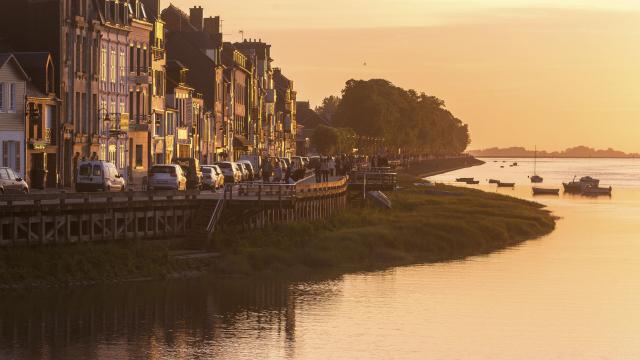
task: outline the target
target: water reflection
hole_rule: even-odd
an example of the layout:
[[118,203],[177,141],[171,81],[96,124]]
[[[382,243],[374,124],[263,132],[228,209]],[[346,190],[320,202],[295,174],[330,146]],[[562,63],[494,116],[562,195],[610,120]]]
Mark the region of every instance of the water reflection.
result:
[[[306,358],[319,359],[422,359],[427,358],[458,359],[640,359],[640,313],[637,309],[640,297],[640,245],[637,225],[640,218],[640,160],[581,161],[541,160],[537,167],[549,186],[578,174],[594,174],[615,187],[612,198],[588,198],[572,195],[536,198],[562,218],[552,235],[500,252],[456,262],[403,267],[381,272],[353,274],[327,280],[323,278],[292,282],[282,279],[198,279],[5,294],[0,297],[0,359],[152,358],[169,359],[219,358],[226,359]],[[532,199],[527,161],[519,159],[520,167],[501,170],[498,162],[439,176],[435,180],[448,182],[457,177],[493,178],[497,170],[504,181],[517,181],[516,189],[500,189],[484,184],[478,188]]]
[[[293,287],[287,281],[269,280],[254,281],[234,279],[230,280],[199,279],[195,280],[103,286],[65,290],[47,290],[17,294],[5,294],[0,301],[0,358],[89,358],[107,356],[104,352],[117,351],[108,345],[118,344],[127,346],[116,350],[129,357],[146,358],[166,349],[175,349],[175,355],[180,357],[180,350],[203,344],[214,345],[230,335],[229,330],[273,330],[287,342],[295,342],[295,294],[302,291],[303,285]],[[308,291],[316,297],[332,295],[324,291]],[[207,354],[224,353],[223,349],[208,348]]]

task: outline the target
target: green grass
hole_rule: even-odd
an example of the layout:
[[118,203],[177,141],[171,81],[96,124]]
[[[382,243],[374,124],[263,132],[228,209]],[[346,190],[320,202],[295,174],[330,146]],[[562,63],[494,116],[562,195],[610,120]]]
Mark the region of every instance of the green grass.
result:
[[473,255],[484,254],[511,246],[525,240],[543,236],[555,228],[555,218],[539,204],[509,197],[475,190],[441,186],[437,189],[459,192],[462,196],[441,196],[427,195],[424,188],[405,184],[406,188],[389,195],[395,205],[391,211],[367,206],[359,206],[323,221],[276,226],[261,231],[225,235],[218,243],[224,256],[213,266],[218,272],[226,274],[246,274],[300,270],[368,269],[397,265],[458,259]]
[[0,287],[70,285],[197,274],[207,271],[222,275],[316,274],[322,272],[343,272],[384,268],[390,266],[451,260],[492,252],[547,234],[555,228],[555,218],[539,204],[493,193],[487,193],[478,190],[441,186],[437,189],[459,192],[460,196],[427,195],[424,187],[415,187],[411,176],[405,175],[400,177],[403,189],[389,194],[394,208],[386,211],[366,204],[351,204],[348,210],[325,220],[274,226],[266,229],[242,232],[228,231],[215,240],[215,250],[221,254],[217,257],[197,260],[177,261],[168,255],[171,249],[166,241],[128,242],[0,249]]

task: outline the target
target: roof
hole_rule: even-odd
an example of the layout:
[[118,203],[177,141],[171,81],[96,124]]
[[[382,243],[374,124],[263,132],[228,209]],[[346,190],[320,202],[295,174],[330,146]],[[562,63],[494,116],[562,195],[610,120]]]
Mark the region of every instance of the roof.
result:
[[12,53],[0,53],[0,68],[5,66],[7,63],[12,62],[14,63],[23,76],[24,76],[25,80],[29,80],[30,79],[26,72],[20,63]]
[[[16,52],[14,54],[26,72],[30,75],[31,79],[30,87],[35,88],[31,90],[37,90],[37,93],[32,95],[43,95],[47,93],[47,68],[50,62],[52,65],[52,60],[50,54],[47,52]],[[27,91],[29,94],[29,86]],[[54,72],[54,69],[50,70]]]

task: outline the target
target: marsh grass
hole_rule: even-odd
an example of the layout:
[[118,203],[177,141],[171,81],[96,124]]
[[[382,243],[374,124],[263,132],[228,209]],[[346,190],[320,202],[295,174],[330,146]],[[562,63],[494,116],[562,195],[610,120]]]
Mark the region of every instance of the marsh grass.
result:
[[405,177],[402,190],[389,194],[395,206],[390,211],[368,206],[355,206],[343,213],[322,221],[273,226],[265,230],[224,235],[218,244],[225,244],[221,250],[224,255],[220,262],[215,265],[217,271],[227,274],[246,274],[260,272],[275,272],[301,270],[327,270],[332,268],[361,269],[381,268],[394,265],[460,259],[468,256],[484,254],[514,245],[525,240],[543,236],[555,228],[555,218],[539,204],[506,196],[469,189],[457,188],[439,185],[437,189],[458,192],[460,196],[427,195],[423,187],[416,187],[408,183]]
[[165,241],[122,242],[97,244],[84,243],[65,246],[25,247],[0,249],[0,287],[11,287],[90,284],[137,279],[154,279],[207,272],[222,275],[254,275],[289,274],[294,276],[327,272],[338,273],[385,268],[391,266],[460,259],[469,256],[490,253],[551,232],[555,226],[555,218],[539,204],[502,195],[475,190],[438,185],[438,189],[459,193],[459,196],[428,195],[423,187],[414,186],[415,177],[400,176],[402,190],[388,194],[393,203],[393,209],[385,210],[363,203],[351,203],[348,210],[322,221],[296,223],[247,232],[227,231],[216,239],[214,250],[220,254],[216,257],[187,261],[179,261],[169,255],[176,247]]

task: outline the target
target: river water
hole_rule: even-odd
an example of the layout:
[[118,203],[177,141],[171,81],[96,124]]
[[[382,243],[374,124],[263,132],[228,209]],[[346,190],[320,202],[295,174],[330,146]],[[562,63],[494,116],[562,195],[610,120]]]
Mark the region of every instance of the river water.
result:
[[[561,218],[553,234],[498,253],[447,263],[401,267],[383,271],[351,274],[335,278],[300,281],[229,279],[221,280],[201,279],[60,290],[46,290],[15,294],[3,294],[0,298],[0,359],[91,359],[156,359],[264,359],[268,358],[339,359],[640,359],[640,160],[539,160],[537,172],[545,178],[544,186],[557,186],[577,175],[591,175],[614,187],[613,197],[592,198],[570,195],[535,197]],[[532,171],[532,159],[486,159],[485,165],[436,176],[432,180],[450,182],[457,177],[474,177],[484,182],[474,187],[529,199],[533,198],[527,177]],[[518,183],[515,189],[498,189],[485,183],[489,177]],[[517,160],[519,167],[507,166]]]

